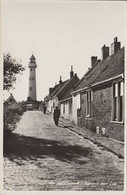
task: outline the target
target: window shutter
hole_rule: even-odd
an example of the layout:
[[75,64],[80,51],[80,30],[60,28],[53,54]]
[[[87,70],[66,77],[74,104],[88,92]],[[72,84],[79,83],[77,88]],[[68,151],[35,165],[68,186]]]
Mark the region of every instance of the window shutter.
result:
[[120,96],[123,96],[123,82],[120,82]]
[[114,84],[115,92],[114,96],[117,97],[118,95],[118,84],[116,83]]

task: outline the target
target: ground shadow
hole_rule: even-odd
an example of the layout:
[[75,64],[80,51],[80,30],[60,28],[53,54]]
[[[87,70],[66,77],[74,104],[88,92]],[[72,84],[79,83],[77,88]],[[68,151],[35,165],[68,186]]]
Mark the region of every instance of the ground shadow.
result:
[[89,157],[89,159],[92,155],[92,149],[88,147],[82,147],[78,145],[67,145],[66,143],[58,141],[52,140],[42,139],[26,136],[21,135],[13,133],[12,134],[12,135],[4,139],[4,157],[10,158],[8,159],[12,161],[13,161],[18,158],[18,162],[17,160],[14,162],[17,162],[17,165],[22,165],[23,161],[22,160],[28,161],[29,160],[37,160],[35,159],[40,158],[42,159],[47,157],[51,157],[56,159],[60,161],[68,162],[72,162],[72,161],[79,164],[83,164],[87,162],[87,161],[82,160],[82,157]]

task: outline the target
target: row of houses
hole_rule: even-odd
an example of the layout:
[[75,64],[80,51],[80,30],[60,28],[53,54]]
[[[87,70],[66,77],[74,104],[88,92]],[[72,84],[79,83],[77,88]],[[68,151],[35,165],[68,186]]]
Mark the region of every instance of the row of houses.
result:
[[[63,110],[63,108],[62,104],[60,102],[65,99],[67,94],[70,94],[74,87],[79,81],[79,79],[77,75],[78,74],[74,74],[73,67],[74,66],[71,66],[70,77],[68,80],[64,81],[62,81],[62,77],[60,75],[60,78],[59,83],[54,86],[53,88],[49,88],[49,95],[45,97],[44,101],[46,105],[47,111],[47,112],[52,113],[53,113],[54,110],[57,105],[61,110],[62,108],[61,112],[61,116],[66,115],[64,116],[66,119],[67,115],[67,114],[69,111],[69,116],[68,116],[70,119],[72,112],[72,100],[68,102],[69,105],[68,112],[67,111],[67,107],[65,110],[65,106]],[[66,112],[64,111],[66,110]]]
[[93,131],[99,130],[105,132],[105,134],[112,138],[117,139],[123,141],[124,139],[124,107],[125,109],[124,100],[124,47],[121,48],[121,43],[117,39],[115,36],[114,41],[111,45],[110,49],[105,44],[102,48],[102,59],[97,59],[97,56],[91,56],[91,66],[81,79],[78,78],[77,74],[74,74],[73,67],[71,67],[70,78],[62,83],[61,76],[59,83],[52,88],[49,89],[49,93],[45,100],[46,107],[48,112],[52,113],[55,107],[59,106],[61,112],[61,116],[71,121],[78,126],[85,127]]

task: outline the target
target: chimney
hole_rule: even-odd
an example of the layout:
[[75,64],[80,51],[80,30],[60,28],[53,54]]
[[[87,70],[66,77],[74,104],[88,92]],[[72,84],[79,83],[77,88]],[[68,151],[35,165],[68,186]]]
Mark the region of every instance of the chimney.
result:
[[91,59],[91,67],[93,67],[93,66],[97,61],[97,56],[92,56]]
[[109,47],[108,47],[104,45],[102,48],[102,60],[106,59],[109,55]]
[[121,45],[121,43],[120,42],[116,42],[118,41],[116,36],[114,39],[114,41],[111,45],[111,55],[116,53],[116,51],[120,49]]
[[52,93],[54,88],[49,88],[49,95],[51,95],[51,93]]
[[73,69],[73,65],[71,65],[70,77],[71,79],[74,75]]
[[60,76],[59,84],[61,85],[62,83],[62,77]]
[[100,60],[99,58],[97,61],[98,63],[102,61]]

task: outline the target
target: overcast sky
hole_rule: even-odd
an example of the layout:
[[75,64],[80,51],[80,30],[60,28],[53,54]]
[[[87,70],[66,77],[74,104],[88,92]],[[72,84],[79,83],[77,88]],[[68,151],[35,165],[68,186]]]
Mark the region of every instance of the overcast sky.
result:
[[[13,0],[9,1],[5,0],[2,3],[2,52],[9,52],[18,60],[22,60],[23,66],[26,66],[26,70],[23,75],[18,76],[15,88],[12,92],[16,100],[26,100],[28,95],[29,68],[28,67],[29,59],[33,53],[36,57],[37,67],[36,75],[37,79],[37,100],[43,100],[48,93],[49,87],[54,87],[55,82],[59,83],[59,78],[61,75],[63,81],[69,78],[71,65],[73,65],[74,72],[81,78],[91,66],[91,56],[97,56],[101,59],[101,49],[104,44],[110,46],[116,36],[121,43],[122,46],[125,46],[125,26],[126,22],[125,11],[125,2],[120,1],[112,2],[106,1],[108,2],[87,2],[83,1],[79,2],[74,1],[64,2],[47,3],[43,1],[33,1],[27,0],[23,1]],[[7,94],[3,96],[6,98]]]

